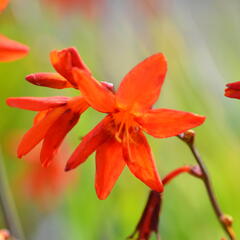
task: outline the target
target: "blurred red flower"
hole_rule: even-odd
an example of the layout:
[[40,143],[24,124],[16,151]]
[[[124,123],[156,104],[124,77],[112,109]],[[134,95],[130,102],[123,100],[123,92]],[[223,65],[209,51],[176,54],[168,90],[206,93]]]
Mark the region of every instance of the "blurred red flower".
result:
[[133,3],[135,7],[139,8],[140,11],[147,17],[149,17],[154,16],[160,12],[160,8],[163,3],[163,0],[134,0],[136,1],[132,1],[132,5]]
[[226,97],[240,99],[240,81],[236,82],[230,83],[226,85],[227,88],[225,90],[225,95]]
[[[21,58],[27,55],[29,49],[27,46],[13,40],[9,39],[6,37],[0,34],[0,62],[4,62],[13,61]],[[8,0],[0,0],[0,12],[7,6],[8,2]]]
[[54,0],[48,1],[50,0],[44,0],[44,2],[48,5],[50,3],[56,6],[60,11],[61,12],[66,13],[74,11],[76,12],[79,11],[84,15],[89,18],[93,18],[101,14],[103,8],[105,3],[105,0]]
[[[56,205],[56,201],[66,188],[68,186],[74,182],[76,172],[72,172],[71,174],[67,174],[64,170],[66,160],[69,155],[69,147],[66,141],[59,148],[58,152],[55,154],[54,159],[55,161],[47,168],[43,168],[39,160],[40,151],[43,143],[38,144],[33,150],[24,157],[24,161],[21,161],[23,168],[18,173],[17,178],[15,175],[15,181],[14,186],[17,186],[16,192],[22,196],[27,197],[31,200],[33,200],[41,207],[47,209]],[[22,135],[22,131],[15,131],[9,132],[5,139],[6,149],[9,154],[14,156],[17,148],[17,144]]]
[[73,76],[83,96],[91,107],[107,115],[95,128],[86,135],[67,163],[66,170],[72,169],[76,167],[87,159],[89,155],[96,151],[96,180],[95,184],[98,197],[103,200],[108,196],[111,190],[126,164],[132,173],[152,189],[158,192],[163,191],[163,185],[158,174],[153,156],[149,145],[143,131],[157,138],[165,138],[177,135],[191,128],[201,125],[204,121],[205,117],[186,112],[168,109],[152,109],[152,106],[158,98],[167,70],[167,64],[165,58],[162,54],[156,54],[146,59],[131,70],[124,78],[116,94],[106,88],[98,82],[88,73],[78,68],[73,68]]
[[69,184],[72,183],[75,178],[75,174],[68,174],[64,172],[65,160],[67,158],[69,151],[67,144],[64,142],[54,157],[55,161],[47,168],[43,168],[40,163],[39,158],[41,147],[41,143],[30,153],[25,156],[24,159],[26,163],[26,167],[22,175],[20,183],[21,183],[21,189],[25,190],[26,195],[35,201],[39,206],[47,208],[55,204],[58,198],[64,191]]
[[[6,103],[10,106],[39,112],[35,117],[33,126],[23,137],[18,148],[18,157],[20,158],[28,153],[42,140],[43,140],[40,157],[43,165],[46,166],[52,161],[57,150],[63,140],[67,134],[77,123],[81,115],[89,106],[83,97],[79,96],[70,98],[62,96],[57,96],[55,97],[30,97],[8,98]],[[72,75],[72,68],[76,67],[89,74],[91,74],[78,54],[76,49],[72,48],[68,48],[61,51],[51,51],[51,60],[52,64],[58,73],[38,73],[29,75],[25,78],[30,82],[36,85],[60,89],[69,87],[78,88],[77,84]],[[107,88],[112,87],[110,84],[102,83],[102,86]]]

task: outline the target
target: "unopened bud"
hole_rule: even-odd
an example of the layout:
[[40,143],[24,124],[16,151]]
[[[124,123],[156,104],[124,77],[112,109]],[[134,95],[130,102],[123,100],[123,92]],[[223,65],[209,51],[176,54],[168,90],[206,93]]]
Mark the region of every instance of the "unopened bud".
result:
[[195,133],[193,130],[187,130],[187,131],[179,135],[179,136],[182,140],[188,144],[192,144],[191,145],[194,143]]
[[114,87],[115,86],[111,83],[104,81],[102,81],[101,84],[106,88],[112,92],[114,93],[115,92]]
[[158,228],[160,211],[161,207],[162,197],[160,193],[153,191],[151,191],[146,205],[141,217],[137,225],[135,230],[132,235],[128,237],[128,239],[143,240],[150,240],[152,233],[154,233],[158,234]]
[[233,223],[233,218],[229,215],[222,215],[224,216],[220,216],[222,217],[220,218],[222,223],[226,226],[229,227],[231,227]]

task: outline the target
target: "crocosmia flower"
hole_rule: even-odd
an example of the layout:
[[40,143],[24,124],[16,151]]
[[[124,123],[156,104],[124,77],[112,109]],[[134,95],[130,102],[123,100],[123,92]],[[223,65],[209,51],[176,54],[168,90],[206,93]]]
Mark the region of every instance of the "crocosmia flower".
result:
[[130,2],[133,4],[137,10],[138,7],[145,17],[151,17],[157,15],[155,14],[160,12],[160,7],[163,3],[163,1],[161,0],[135,0]]
[[55,161],[47,168],[43,168],[40,163],[39,159],[39,155],[41,148],[41,143],[30,153],[24,157],[26,167],[22,174],[19,182],[21,189],[21,194],[26,194],[26,196],[35,201],[40,207],[44,208],[48,208],[56,206],[56,202],[64,192],[68,186],[69,186],[73,183],[75,178],[75,174],[67,174],[64,170],[64,166],[65,160],[69,152],[69,149],[65,141],[57,153],[54,157],[56,161]]
[[165,58],[162,54],[156,54],[146,59],[131,70],[124,78],[115,94],[97,81],[88,73],[78,68],[73,68],[73,77],[84,98],[90,106],[100,112],[107,113],[107,115],[98,125],[85,136],[67,163],[66,170],[73,169],[85,161],[92,153],[96,151],[96,174],[95,183],[97,194],[100,199],[105,199],[110,192],[116,181],[126,165],[134,175],[147,185],[153,190],[159,192],[163,192],[163,185],[157,171],[154,158],[144,132],[158,138],[165,138],[175,136],[191,128],[201,125],[204,121],[205,117],[191,113],[163,108],[159,109],[153,109],[152,106],[158,99],[167,70],[167,64]]
[[[39,142],[43,140],[40,157],[43,165],[46,166],[52,161],[61,143],[67,134],[77,123],[81,114],[90,106],[82,96],[71,97],[73,98],[61,96],[56,96],[54,97],[28,97],[8,98],[6,103],[10,106],[28,110],[36,111],[38,112],[34,120],[34,123],[32,127],[23,137],[19,145],[17,153],[19,158],[21,158],[32,150]],[[74,79],[72,73],[72,68],[76,67],[82,71],[90,75],[91,74],[74,48],[68,48],[61,51],[52,51],[50,55],[51,61],[57,73],[38,73],[29,75],[25,78],[30,82],[36,85],[60,89],[72,87],[73,88],[78,88],[77,84]],[[112,87],[112,85],[107,83],[102,83],[102,86],[107,89]]]
[[[13,61],[21,58],[27,55],[29,49],[27,46],[15,41],[8,38],[0,34],[0,62],[4,62]],[[0,0],[0,12],[7,6],[8,2],[8,0]]]
[[45,4],[49,6],[49,4],[52,4],[56,6],[61,12],[66,13],[73,12],[73,11],[82,13],[84,15],[89,18],[93,18],[97,16],[102,13],[102,11],[105,5],[105,0],[44,0]]
[[[15,175],[14,173],[14,178],[12,184],[16,193],[21,197],[27,198],[23,200],[30,200],[30,202],[34,203],[43,210],[50,210],[56,207],[57,203],[65,192],[67,187],[71,187],[74,183],[76,179],[76,173],[77,172],[73,171],[69,173],[64,172],[65,162],[70,153],[70,148],[66,140],[61,145],[58,151],[54,157],[54,161],[50,164],[48,168],[42,167],[39,160],[40,152],[42,147],[42,143],[39,143],[31,152],[27,154],[21,159],[22,167]],[[14,130],[5,135],[4,141],[5,149],[9,155],[13,157],[12,160],[15,164],[16,159],[14,158],[18,143],[22,136],[22,130]]]
[[78,121],[81,114],[83,112],[88,108],[88,105],[82,97],[77,97],[69,98],[60,96],[58,97],[48,97],[44,98],[33,97],[11,98],[7,100],[8,105],[10,106],[39,112],[34,119],[34,123],[32,127],[23,137],[19,145],[18,150],[18,157],[21,158],[28,153],[43,139],[41,154],[41,160],[42,164],[46,166],[52,161],[57,150],[66,135],[75,125]]
[[225,95],[226,97],[240,99],[240,81],[236,82],[230,83],[226,85],[227,88],[225,90]]

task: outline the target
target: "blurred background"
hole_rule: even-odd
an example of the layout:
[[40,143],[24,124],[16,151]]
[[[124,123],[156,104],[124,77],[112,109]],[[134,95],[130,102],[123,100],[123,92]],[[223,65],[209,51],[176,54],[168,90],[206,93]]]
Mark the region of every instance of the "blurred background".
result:
[[[166,55],[168,62],[168,72],[161,96],[155,107],[170,108],[192,112],[207,116],[207,120],[204,125],[196,129],[198,147],[211,175],[216,194],[223,211],[233,216],[236,233],[240,236],[240,193],[239,189],[240,175],[240,101],[224,97],[224,83],[240,80],[239,62],[240,54],[240,1],[236,0],[193,1],[189,0],[24,0],[11,0],[9,7],[0,15],[0,31],[8,37],[27,44],[31,49],[30,54],[24,59],[10,63],[0,63],[1,99],[0,137],[1,141],[1,156],[4,160],[11,188],[26,238],[32,240],[50,239],[55,240],[74,239],[99,240],[122,240],[131,234],[142,212],[149,190],[146,186],[130,174],[127,168],[121,176],[108,199],[104,201],[98,200],[94,188],[95,161],[93,156],[84,164],[71,173],[62,173],[61,166],[53,167],[49,176],[39,167],[37,150],[23,160],[17,159],[15,150],[21,136],[32,124],[33,112],[10,108],[5,103],[6,97],[31,96],[52,96],[57,95],[76,96],[80,93],[74,89],[58,90],[38,87],[30,84],[23,79],[30,73],[54,71],[49,60],[50,50],[75,46],[84,60],[98,80],[112,82],[117,86],[125,74],[136,64],[153,53],[162,52]],[[185,174],[174,181],[172,184],[166,187],[160,225],[161,239],[202,240],[219,239],[225,235],[216,219],[201,181]],[[178,167],[187,164],[196,164],[188,148],[176,137],[167,139],[160,139],[149,138],[161,176]],[[104,115],[89,109],[82,117],[78,124],[67,137],[58,159],[63,165],[80,140]]]

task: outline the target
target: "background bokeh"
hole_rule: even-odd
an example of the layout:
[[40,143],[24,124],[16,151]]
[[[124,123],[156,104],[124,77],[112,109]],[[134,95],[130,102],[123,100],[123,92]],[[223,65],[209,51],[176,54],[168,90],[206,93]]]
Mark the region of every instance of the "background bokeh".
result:
[[[49,52],[54,49],[60,49],[74,45],[97,79],[112,82],[117,86],[125,74],[135,65],[146,57],[157,52],[164,52],[168,61],[168,72],[161,96],[156,106],[194,112],[208,117],[204,125],[196,129],[198,147],[210,172],[217,196],[224,212],[231,214],[235,220],[235,230],[240,237],[240,173],[240,101],[224,97],[224,83],[240,80],[240,36],[240,1],[236,0],[193,1],[189,0],[119,0],[91,1],[93,5],[70,6],[56,5],[65,1],[12,0],[9,6],[0,16],[0,31],[9,37],[31,46],[30,54],[24,59],[10,63],[0,63],[1,99],[0,135],[2,152],[17,208],[27,239],[36,240],[45,239],[58,240],[69,239],[118,240],[126,238],[132,232],[144,206],[149,189],[125,170],[108,199],[104,201],[97,200],[94,188],[95,165],[93,156],[83,165],[75,170],[77,176],[68,185],[64,191],[49,200],[49,206],[42,206],[32,198],[24,194],[24,187],[18,179],[26,169],[26,162],[14,156],[14,140],[19,139],[19,133],[27,130],[32,123],[33,112],[10,108],[5,105],[5,98],[12,96],[48,96],[61,95],[72,96],[80,94],[75,90],[56,90],[34,86],[25,81],[24,77],[29,73],[53,71],[49,59]],[[224,234],[212,210],[201,181],[186,175],[180,177],[166,188],[160,224],[161,239],[202,240],[220,239]],[[194,164],[194,160],[186,146],[178,138],[160,139],[149,138],[161,176],[179,166],[186,164]],[[80,122],[67,137],[70,153],[80,140],[103,116],[90,109],[81,118]]]

